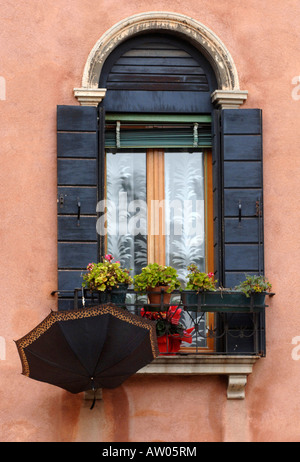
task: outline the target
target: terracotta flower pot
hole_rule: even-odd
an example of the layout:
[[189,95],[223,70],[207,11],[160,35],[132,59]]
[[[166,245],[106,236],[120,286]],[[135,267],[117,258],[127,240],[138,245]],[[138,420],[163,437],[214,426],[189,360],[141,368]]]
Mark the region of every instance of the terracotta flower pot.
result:
[[[149,301],[151,305],[160,305],[162,301],[164,306],[165,305],[169,305],[170,303],[171,297],[171,293],[166,292],[168,288],[167,286],[156,286],[158,287],[148,289],[148,293]],[[157,311],[164,311],[158,306],[157,307]],[[169,307],[165,307],[166,310]]]
[[158,347],[160,352],[160,354],[168,353],[173,355],[177,352],[179,351],[181,344],[181,339],[170,336],[163,335],[163,336],[157,338]]

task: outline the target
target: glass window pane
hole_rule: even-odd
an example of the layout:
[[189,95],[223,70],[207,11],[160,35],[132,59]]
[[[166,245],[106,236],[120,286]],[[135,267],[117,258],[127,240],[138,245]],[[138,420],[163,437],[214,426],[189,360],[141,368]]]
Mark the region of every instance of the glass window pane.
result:
[[[205,221],[204,164],[203,152],[185,153],[176,153],[170,152],[165,154],[165,195],[166,203],[165,207],[166,229],[166,265],[170,265],[176,268],[184,287],[186,283],[187,266],[191,263],[195,263],[201,271],[205,271]],[[192,342],[189,346],[207,348],[206,335],[206,313],[197,313],[197,319],[195,313],[182,312],[181,322],[185,328],[199,326],[192,333]]]
[[186,268],[192,262],[198,265],[201,270],[205,272],[205,230],[204,193],[204,179],[203,156],[203,152],[195,152],[191,153],[185,152],[169,152],[165,154],[165,186],[166,252],[166,265],[170,265],[176,268],[181,279],[184,281],[187,272]]
[[146,152],[123,153],[121,152],[116,154],[108,153],[106,155],[107,226],[107,253],[112,254],[116,261],[120,261],[124,267],[132,269],[132,273],[136,274],[140,272],[142,267],[147,265],[147,209],[146,202],[147,198],[146,189]]

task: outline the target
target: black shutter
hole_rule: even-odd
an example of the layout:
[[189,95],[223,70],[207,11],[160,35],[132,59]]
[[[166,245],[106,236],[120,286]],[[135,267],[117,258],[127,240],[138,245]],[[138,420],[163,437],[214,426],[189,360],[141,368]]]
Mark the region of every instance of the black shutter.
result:
[[221,286],[223,284],[222,277],[223,269],[222,237],[222,206],[223,202],[222,197],[222,169],[221,152],[220,111],[216,109],[213,114],[212,123],[212,135],[213,139],[212,146],[213,176],[213,214],[214,226],[213,230],[214,242],[214,266],[215,278]]
[[[216,256],[218,278],[223,287],[232,288],[245,278],[245,274],[264,274],[263,227],[262,139],[262,112],[258,109],[224,109],[215,113],[215,187],[217,199],[216,203],[215,234]],[[237,333],[242,326],[245,330],[243,338],[229,335],[224,347],[227,352],[252,352],[254,348],[254,336],[250,335],[253,324],[253,316],[243,315],[234,315],[227,318],[229,334]],[[262,314],[258,322],[260,327],[264,327],[264,317]],[[264,350],[264,340],[261,340],[258,349]]]
[[59,296],[58,309],[65,309],[73,308],[73,294],[75,288],[80,288],[82,282],[81,273],[86,267],[89,262],[98,260],[98,242],[96,228],[97,213],[96,208],[98,193],[98,109],[94,107],[68,106],[57,106],[57,152],[58,156],[57,165],[58,193],[57,205],[58,215],[58,288]]
[[153,34],[139,36],[124,42],[112,52],[104,64],[101,74],[99,86],[107,89],[105,100],[105,107],[107,112],[117,112],[175,113],[198,114],[201,107],[201,113],[210,113],[212,109],[211,94],[217,87],[214,71],[208,61],[192,46],[186,42],[167,35]]
[[230,109],[221,111],[221,150],[223,169],[223,255],[224,259],[223,276],[224,287],[232,287],[245,278],[245,274],[263,274],[264,266],[263,249],[262,182],[262,114],[260,109]]

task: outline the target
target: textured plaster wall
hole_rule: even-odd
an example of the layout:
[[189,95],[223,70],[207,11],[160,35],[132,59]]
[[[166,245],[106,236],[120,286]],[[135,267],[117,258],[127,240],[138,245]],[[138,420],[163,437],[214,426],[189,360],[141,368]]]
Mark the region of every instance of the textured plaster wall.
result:
[[[299,24],[300,2],[295,0],[280,2],[269,0],[221,0],[214,2],[207,0],[146,0],[121,2],[114,0],[28,0],[24,2],[9,0],[0,3],[1,28],[0,33],[0,157],[1,161],[0,178],[1,213],[0,226],[1,266],[1,302],[0,335],[7,349],[0,352],[0,441],[7,441],[231,441],[300,441],[300,392],[299,388],[300,362],[292,358],[292,339],[300,334],[300,317],[298,304],[299,268],[299,201],[300,100],[292,98],[292,79],[300,73],[300,29]],[[129,16],[147,11],[169,11],[188,15],[201,22],[216,33],[231,53],[239,74],[241,89],[250,91],[246,106],[263,108],[264,132],[265,242],[266,272],[276,293],[267,312],[267,357],[257,363],[248,381],[245,401],[232,402],[226,401],[226,379],[217,377],[149,378],[131,378],[119,389],[103,392],[104,400],[91,412],[82,395],[74,396],[49,385],[35,382],[20,375],[21,367],[14,340],[24,335],[57,306],[50,293],[56,286],[56,104],[77,104],[72,92],[74,87],[80,87],[83,70],[88,54],[101,35],[117,22]]]

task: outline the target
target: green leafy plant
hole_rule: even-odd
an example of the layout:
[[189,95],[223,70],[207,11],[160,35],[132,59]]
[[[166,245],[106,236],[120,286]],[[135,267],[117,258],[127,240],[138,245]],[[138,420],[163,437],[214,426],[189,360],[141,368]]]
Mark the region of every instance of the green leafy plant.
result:
[[250,297],[251,294],[266,292],[271,290],[272,286],[266,279],[264,276],[260,275],[256,275],[250,276],[251,275],[246,275],[246,279],[234,288],[234,290],[243,292],[246,296],[246,297]]
[[145,292],[150,289],[161,286],[166,286],[166,292],[170,293],[174,290],[179,288],[181,284],[180,283],[176,269],[170,266],[163,266],[156,263],[152,263],[141,269],[141,273],[134,277],[134,284],[135,290],[141,292]]
[[204,291],[215,291],[216,289],[215,285],[218,282],[214,280],[214,273],[209,273],[201,272],[196,264],[191,264],[187,267],[188,271],[187,278],[188,281],[186,286],[186,290],[192,290],[198,293]]
[[103,292],[107,290],[110,290],[115,287],[118,288],[120,284],[125,284],[129,285],[133,283],[133,280],[129,273],[130,270],[121,268],[120,261],[113,261],[113,256],[109,254],[104,257],[102,262],[96,263],[89,263],[87,266],[87,273],[83,275],[83,281],[82,286],[91,290],[99,291]]

